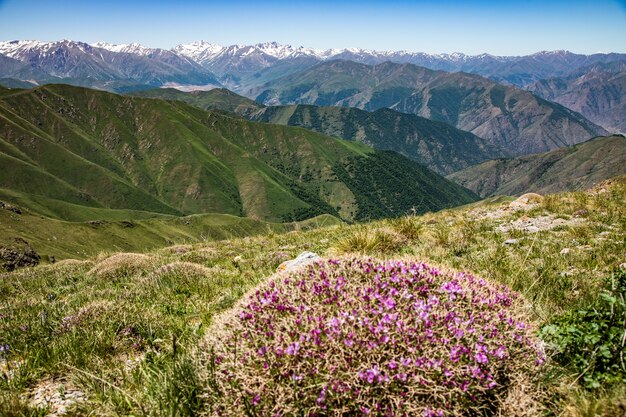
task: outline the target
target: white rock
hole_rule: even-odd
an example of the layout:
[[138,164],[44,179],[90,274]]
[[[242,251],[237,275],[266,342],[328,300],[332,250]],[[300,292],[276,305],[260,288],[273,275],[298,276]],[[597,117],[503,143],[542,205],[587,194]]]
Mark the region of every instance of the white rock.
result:
[[320,258],[316,253],[306,251],[302,253],[292,260],[286,261],[280,264],[276,271],[291,271],[297,268],[314,262]]

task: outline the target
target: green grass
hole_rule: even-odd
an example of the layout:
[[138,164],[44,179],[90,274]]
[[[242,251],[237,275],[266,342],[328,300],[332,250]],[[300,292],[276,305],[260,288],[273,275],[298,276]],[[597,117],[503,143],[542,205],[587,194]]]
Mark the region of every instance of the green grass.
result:
[[[43,217],[27,211],[18,214],[8,210],[0,209],[0,246],[8,239],[19,236],[27,241],[46,263],[52,256],[57,260],[70,258],[83,259],[103,251],[145,251],[170,245],[203,242],[275,232],[280,233],[295,230],[304,230],[321,225],[336,224],[342,222],[331,215],[323,215],[299,222],[275,223],[223,214],[201,214],[182,217],[159,215],[148,213],[131,213],[135,217],[123,217],[130,212],[103,210],[106,220],[71,222]],[[129,221],[128,218],[139,219]]]
[[[547,198],[523,214],[504,209],[509,202],[497,201],[454,210],[356,225],[338,225],[285,233],[275,228],[258,236],[172,246],[138,255],[110,258],[106,252],[83,262],[66,262],[3,274],[0,279],[0,342],[11,345],[1,370],[12,377],[0,379],[2,411],[14,403],[21,393],[50,377],[87,393],[88,401],[74,406],[77,416],[96,409],[100,415],[196,415],[205,407],[194,350],[219,314],[228,310],[247,292],[270,276],[281,262],[307,250],[326,256],[355,252],[383,258],[408,257],[472,273],[508,285],[523,294],[536,326],[549,322],[555,315],[586,306],[595,300],[604,280],[626,258],[625,178],[606,186],[605,193],[566,193]],[[553,414],[582,417],[586,408],[601,407],[606,416],[619,415],[621,385],[589,393],[572,381],[577,377],[550,361],[538,387]],[[533,233],[521,231],[497,232],[497,226],[524,217],[545,216],[585,219],[581,223]],[[516,245],[503,245],[511,236],[519,240]],[[499,218],[486,215],[499,210],[504,214]],[[191,221],[200,221],[201,216],[193,216]],[[564,248],[572,249],[568,254],[561,253]]]
[[[252,122],[217,111],[208,112],[181,102],[121,96],[109,93],[64,85],[49,85],[30,90],[22,90],[0,97],[0,186],[2,198],[44,215],[63,220],[88,220],[117,219],[122,212],[144,218],[143,212],[177,216],[207,213],[219,213],[274,222],[301,220],[323,214],[339,216],[348,221],[377,217],[399,216],[406,212],[406,205],[385,206],[374,215],[361,216],[358,209],[377,205],[377,196],[396,192],[387,187],[399,173],[376,170],[377,182],[373,188],[367,179],[378,157],[401,167],[408,185],[403,193],[404,200],[418,201],[427,198],[425,188],[433,184],[450,191],[444,200],[430,199],[424,210],[434,210],[474,201],[476,197],[466,190],[398,154],[381,153],[362,144],[339,140],[300,128]],[[352,170],[349,185],[336,177],[345,170]],[[109,214],[102,210],[116,210]]]

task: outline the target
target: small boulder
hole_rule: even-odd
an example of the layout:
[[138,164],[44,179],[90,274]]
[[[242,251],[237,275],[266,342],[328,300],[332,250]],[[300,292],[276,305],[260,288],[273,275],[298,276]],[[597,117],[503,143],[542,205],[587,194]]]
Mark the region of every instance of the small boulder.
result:
[[27,241],[19,237],[12,238],[4,243],[0,244],[0,270],[3,269],[10,272],[18,268],[38,265],[41,258],[33,249]]
[[521,196],[514,201],[525,204],[530,204],[539,203],[542,201],[544,197],[539,194],[535,193],[526,193]]
[[17,207],[7,203],[0,201],[0,208],[2,208],[17,214],[22,214],[22,211]]
[[302,266],[307,265],[314,262],[320,258],[316,253],[306,251],[299,255],[294,259],[286,261],[280,264],[277,269],[277,272],[287,271],[291,271],[296,269]]

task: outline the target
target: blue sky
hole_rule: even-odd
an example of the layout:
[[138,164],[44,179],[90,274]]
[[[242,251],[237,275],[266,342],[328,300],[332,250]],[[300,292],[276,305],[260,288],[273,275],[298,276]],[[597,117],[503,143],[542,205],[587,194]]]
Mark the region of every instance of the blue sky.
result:
[[201,39],[224,45],[237,43],[246,44],[270,41],[321,48],[340,47],[356,47],[381,50],[404,50],[437,53],[463,52],[469,54],[488,53],[500,55],[522,55],[544,50],[566,49],[577,53],[626,52],[626,1],[606,0],[581,1],[577,0],[479,1],[457,0],[318,1],[276,0],[265,1],[235,0],[220,2],[215,1],[109,0],[100,1],[0,0],[0,40],[24,39],[55,40],[64,38],[92,42],[103,40],[114,43],[138,42],[147,46],[169,48],[178,44]]

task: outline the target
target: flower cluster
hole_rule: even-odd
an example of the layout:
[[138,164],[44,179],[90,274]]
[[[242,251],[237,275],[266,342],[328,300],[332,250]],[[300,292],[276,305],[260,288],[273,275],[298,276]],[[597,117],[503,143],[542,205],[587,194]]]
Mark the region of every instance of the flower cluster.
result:
[[495,411],[499,401],[510,388],[512,372],[530,372],[543,362],[543,355],[524,316],[518,296],[507,289],[464,273],[447,273],[420,263],[388,262],[354,259],[319,262],[291,275],[278,275],[249,297],[235,314],[218,324],[224,332],[212,335],[208,350],[214,414],[219,415],[242,415],[253,410],[255,415],[338,415],[351,414],[395,416],[401,415],[445,416],[473,410],[477,415]]

